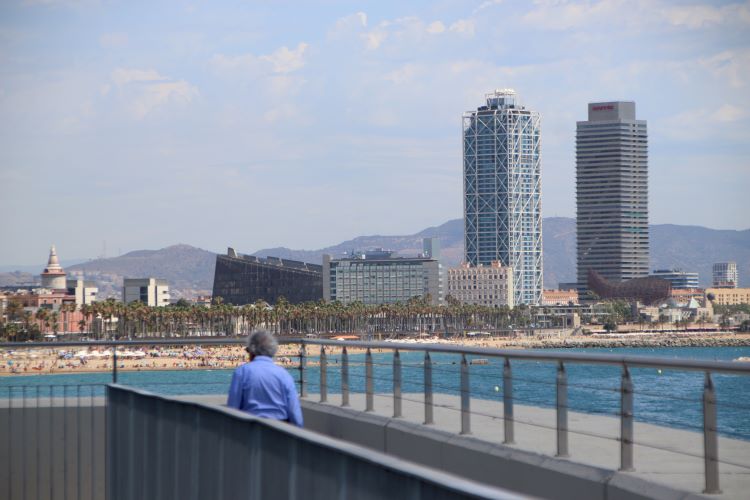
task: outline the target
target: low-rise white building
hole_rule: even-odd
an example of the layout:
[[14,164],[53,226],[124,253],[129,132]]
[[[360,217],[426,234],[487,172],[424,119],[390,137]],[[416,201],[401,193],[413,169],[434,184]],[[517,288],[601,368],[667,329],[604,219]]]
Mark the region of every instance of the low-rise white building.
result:
[[77,306],[85,305],[89,305],[97,301],[98,288],[94,282],[88,281],[78,278],[76,279],[66,279],[66,286],[68,294],[75,295],[75,302]]
[[123,302],[127,304],[132,302],[139,301],[148,306],[155,307],[161,307],[169,305],[170,301],[169,288],[166,280],[151,278],[143,278],[135,279],[125,278],[123,285]]
[[448,280],[447,294],[462,303],[489,306],[507,306],[512,308],[514,304],[513,295],[513,275],[512,268],[503,265],[497,260],[486,266],[482,265],[474,266],[465,263],[456,268],[448,269]]

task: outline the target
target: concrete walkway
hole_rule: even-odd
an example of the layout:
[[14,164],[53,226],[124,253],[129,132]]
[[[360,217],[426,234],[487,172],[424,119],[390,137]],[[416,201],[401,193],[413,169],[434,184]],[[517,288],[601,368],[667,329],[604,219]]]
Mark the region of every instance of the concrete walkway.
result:
[[[704,488],[703,434],[636,422],[634,426],[634,472],[627,473],[648,481],[695,494],[700,494]],[[568,417],[570,457],[559,459],[614,470],[618,470],[620,463],[619,418],[570,412]],[[515,404],[515,444],[504,446],[554,457],[556,451],[555,410]],[[750,498],[750,442],[719,437],[719,445],[721,494],[709,498],[736,499]],[[471,403],[471,437],[497,445],[502,445],[503,437],[502,403],[473,399]],[[433,428],[458,434],[461,430],[458,396],[435,394],[434,421]],[[403,420],[421,424],[424,420],[423,394],[404,394],[402,404]],[[393,399],[391,394],[377,394],[374,399],[375,413],[385,417],[393,417]],[[365,394],[350,394],[350,408],[356,412],[365,410]],[[328,395],[328,405],[340,406],[340,395]],[[308,401],[319,402],[319,394],[308,395]]]

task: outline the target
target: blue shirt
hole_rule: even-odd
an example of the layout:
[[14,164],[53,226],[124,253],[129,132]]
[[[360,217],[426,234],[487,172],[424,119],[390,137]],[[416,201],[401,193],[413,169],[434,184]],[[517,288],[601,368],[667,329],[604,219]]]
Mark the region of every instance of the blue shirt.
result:
[[301,427],[303,423],[299,400],[293,379],[287,370],[275,364],[271,358],[266,356],[256,356],[252,362],[244,364],[236,369],[233,375],[230,387],[227,405],[250,413],[256,416],[286,421]]

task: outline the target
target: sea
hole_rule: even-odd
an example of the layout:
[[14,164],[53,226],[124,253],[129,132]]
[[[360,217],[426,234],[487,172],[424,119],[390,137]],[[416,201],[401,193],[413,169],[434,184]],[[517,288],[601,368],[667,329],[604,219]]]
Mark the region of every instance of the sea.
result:
[[[704,373],[651,368],[632,368],[631,373],[634,386],[634,417],[636,421],[703,432],[702,401]],[[112,373],[83,373],[0,377],[0,399],[8,400],[0,406],[23,404],[18,399],[57,397],[85,399],[103,395],[105,384],[112,382]],[[613,416],[619,416],[621,368],[616,366],[571,364],[566,364],[568,376],[568,404],[570,411]],[[226,394],[233,370],[193,370],[189,371],[147,371],[118,373],[118,383],[124,384],[167,395],[208,394]],[[718,431],[723,436],[750,441],[750,376],[715,374],[713,378],[717,396]],[[513,360],[513,395],[516,404],[554,408],[556,399],[556,368],[555,363]],[[669,358],[732,361],[742,357],[750,357],[750,347],[661,347],[657,348],[598,348],[560,349],[565,352],[598,353]],[[488,364],[471,364],[470,369],[471,397],[501,402],[503,393],[502,360],[478,356],[469,357],[488,359]],[[435,393],[459,394],[460,380],[460,359],[458,355],[434,353],[433,358],[433,389]],[[402,392],[406,395],[423,393],[423,352],[402,352]],[[375,393],[392,393],[392,352],[373,352]],[[365,392],[364,354],[349,354],[350,392]],[[340,393],[340,357],[328,355],[327,385],[329,394]],[[319,368],[316,356],[310,356],[305,378],[310,393],[319,392]],[[295,366],[288,369],[296,381],[301,373]]]

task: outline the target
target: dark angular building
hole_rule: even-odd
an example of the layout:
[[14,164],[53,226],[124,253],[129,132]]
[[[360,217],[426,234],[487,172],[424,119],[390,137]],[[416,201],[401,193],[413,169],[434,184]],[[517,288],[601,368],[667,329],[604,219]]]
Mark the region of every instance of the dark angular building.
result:
[[587,279],[588,289],[592,291],[598,295],[600,299],[609,300],[625,300],[630,302],[637,301],[647,305],[652,305],[657,304],[668,299],[671,294],[672,287],[669,281],[655,277],[637,278],[632,279],[622,282],[611,282],[595,271],[589,268]]
[[226,255],[217,255],[213,289],[213,298],[221,297],[226,304],[238,305],[251,304],[262,299],[273,306],[282,296],[292,303],[321,300],[323,296],[322,275],[322,266],[313,264],[273,257],[262,258],[238,254],[230,247]]

